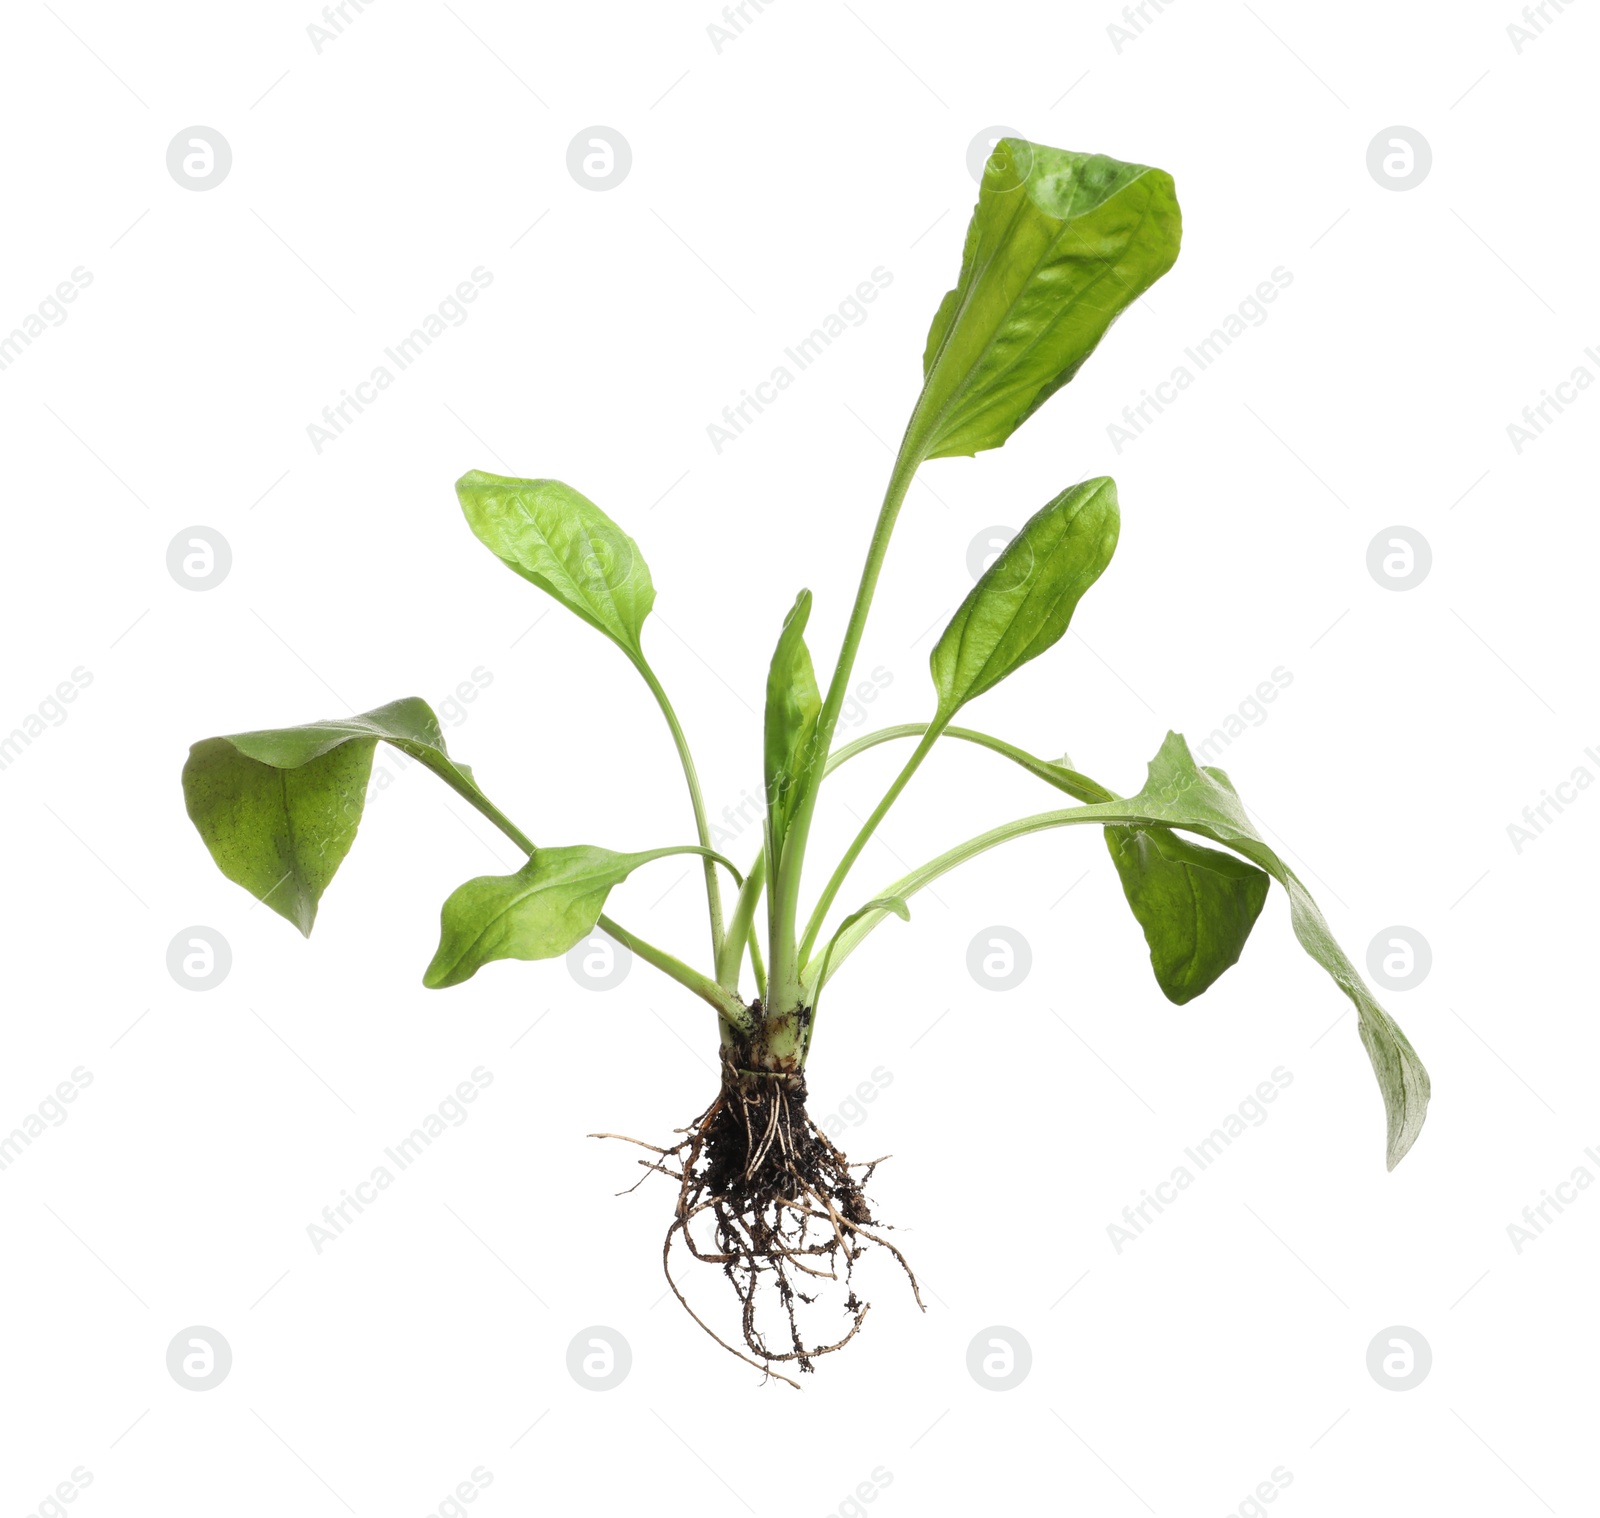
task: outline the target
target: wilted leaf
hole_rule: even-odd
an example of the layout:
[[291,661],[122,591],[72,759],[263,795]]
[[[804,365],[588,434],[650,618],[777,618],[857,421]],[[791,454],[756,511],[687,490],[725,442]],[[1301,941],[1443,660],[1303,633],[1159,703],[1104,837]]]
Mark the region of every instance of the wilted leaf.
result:
[[1109,826],[1103,832],[1128,902],[1145,935],[1157,984],[1170,1001],[1182,1005],[1203,993],[1238,959],[1269,891],[1269,875],[1231,854],[1199,846],[1162,827]]
[[1391,1170],[1414,1144],[1423,1124],[1431,1088],[1428,1073],[1401,1030],[1373,996],[1333,936],[1321,912],[1299,878],[1257,834],[1225,773],[1197,766],[1182,736],[1171,732],[1149,767],[1145,787],[1132,800],[1083,809],[1088,812],[1123,811],[1134,815],[1121,820],[1162,822],[1194,831],[1243,855],[1278,881],[1289,895],[1293,930],[1302,946],[1327,972],[1358,1010],[1360,1035],[1380,1086],[1387,1113],[1387,1163]]
[[309,935],[322,894],[350,848],[361,820],[375,745],[381,738],[420,762],[490,815],[498,815],[465,768],[451,761],[434,712],[419,698],[404,698],[359,716],[207,739],[193,745],[181,775],[187,811],[221,871]]

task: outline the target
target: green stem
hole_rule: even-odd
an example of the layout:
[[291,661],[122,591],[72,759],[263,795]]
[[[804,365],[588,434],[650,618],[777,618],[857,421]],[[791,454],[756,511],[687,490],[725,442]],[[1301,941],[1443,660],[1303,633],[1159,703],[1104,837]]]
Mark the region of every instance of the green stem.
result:
[[718,983],[731,991],[736,991],[745,943],[753,925],[754,915],[761,896],[766,870],[766,854],[764,849],[746,875],[735,904],[716,964]]
[[[945,736],[969,742],[1003,755],[1046,782],[1088,804],[1118,800],[1115,794],[1088,777],[1064,765],[1041,759],[1010,743],[979,731],[958,727],[944,729]],[[920,735],[927,730],[928,724],[913,723],[898,725],[867,734],[842,747],[829,757],[826,773],[862,752],[885,742]]]
[[722,865],[733,878],[736,889],[742,889],[743,879],[731,860],[702,845],[680,845],[670,846],[647,852],[647,862],[660,858],[686,855],[690,854],[700,856],[713,863]]
[[824,773],[829,773],[838,765],[879,744],[904,737],[921,736],[921,743],[858,835],[835,872],[809,921],[799,952],[803,980],[808,978],[810,956],[825,917],[857,856],[939,736],[960,739],[1003,755],[1039,778],[1083,802],[1091,804],[1116,800],[1116,795],[1075,770],[1039,758],[1003,740],[972,729],[942,726],[937,718],[929,724],[902,724],[865,735],[831,754]]
[[[630,653],[630,657],[656,699],[669,728],[679,756],[691,798],[698,838],[702,847],[709,848],[710,838],[704,803],[697,772],[687,740],[670,701],[655,674],[643,656]],[[704,872],[714,960],[722,954],[724,938],[721,895],[714,864],[710,858],[705,861]]]
[[712,980],[657,947],[629,932],[607,916],[601,915],[597,925],[640,958],[675,979],[716,1008],[723,1020],[742,1033],[748,1035],[754,1031],[754,1023],[747,1009],[739,999]]
[[531,839],[485,798],[464,792],[460,793],[530,857],[536,852],[536,847]]
[[[948,727],[943,735],[984,747],[1007,758],[1058,789],[1091,806],[1112,806],[1121,798],[1096,781],[1064,765],[1043,760],[1003,740],[972,729]],[[999,828],[957,847],[880,894],[904,896],[923,887],[935,877],[985,849],[1041,827],[1108,819],[1086,816],[1075,810],[1042,814]],[[847,920],[829,943],[829,952],[814,972],[810,963],[802,971],[805,981],[814,983],[814,998],[850,952],[884,916],[880,911],[867,921],[864,914],[856,921]],[[861,736],[829,757],[828,770],[883,742],[922,735],[933,729],[933,724],[902,724]]]
[[760,935],[753,920],[746,931],[753,972],[759,996],[765,1006],[768,994],[768,981],[760,946]]
[[[1001,844],[1032,833],[1061,826],[1089,824],[1104,826],[1108,824],[1150,825],[1151,815],[1126,809],[1114,801],[1037,814],[996,827],[950,849],[884,889],[878,896],[907,898],[966,861]],[[832,953],[825,970],[830,980],[847,957],[889,911],[884,907],[843,928],[830,945]],[[821,978],[815,990],[821,991]],[[1183,827],[1181,823],[1165,825]]]
[[[920,451],[909,450],[903,441],[885,493],[836,665],[817,725],[815,740],[821,752],[829,751],[894,525],[921,460]],[[783,854],[772,886],[776,928],[773,933],[772,1006],[780,1015],[796,1008],[800,994],[799,955],[793,932],[807,840],[822,775],[813,775],[799,799],[786,834]]]
[[838,864],[811,914],[799,946],[798,959],[802,966],[806,963],[827,913],[860,853],[943,731],[948,719],[938,719],[927,724],[921,741],[860,830]]

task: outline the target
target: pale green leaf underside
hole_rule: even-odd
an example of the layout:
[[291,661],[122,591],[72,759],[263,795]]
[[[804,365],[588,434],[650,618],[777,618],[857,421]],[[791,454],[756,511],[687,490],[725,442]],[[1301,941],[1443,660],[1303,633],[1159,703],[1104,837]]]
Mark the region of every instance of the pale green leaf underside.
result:
[[281,729],[255,731],[204,740],[194,745],[181,775],[187,811],[221,872],[309,935],[323,893],[350,848],[362,818],[374,747],[382,739],[419,761],[480,808],[494,814],[465,767],[451,761],[434,712],[419,698],[404,698],[364,714]]

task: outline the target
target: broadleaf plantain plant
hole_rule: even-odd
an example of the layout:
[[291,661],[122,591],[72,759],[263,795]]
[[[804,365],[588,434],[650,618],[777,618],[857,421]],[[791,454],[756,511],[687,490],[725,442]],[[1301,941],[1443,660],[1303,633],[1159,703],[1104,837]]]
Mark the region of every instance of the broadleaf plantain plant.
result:
[[[434,712],[412,697],[351,718],[206,740],[194,746],[182,774],[188,812],[221,870],[309,935],[321,896],[354,839],[377,742],[385,740],[421,762],[505,833],[528,857],[515,875],[468,880],[444,902],[439,945],[423,977],[428,987],[456,986],[493,960],[559,957],[599,928],[712,1005],[719,1020],[722,1076],[714,1101],[670,1144],[640,1163],[678,1183],[664,1257],[670,1283],[673,1242],[720,1268],[739,1298],[743,1352],[695,1318],[729,1350],[772,1373],[784,1361],[802,1368],[853,1338],[868,1311],[848,1283],[855,1260],[874,1242],[911,1269],[882,1233],[864,1191],[873,1167],[852,1165],[806,1115],[804,1074],[821,990],[885,916],[910,917],[909,898],[947,871],[1001,843],[1040,830],[1079,824],[1101,828],[1163,994],[1180,1005],[1205,991],[1239,956],[1274,879],[1287,892],[1295,936],[1353,1003],[1385,1105],[1390,1169],[1416,1141],[1429,1097],[1428,1075],[1404,1035],[1370,994],[1300,881],[1256,833],[1227,775],[1196,763],[1182,737],[1169,732],[1131,799],[988,734],[951,724],[966,705],[1055,644],[1115,551],[1120,520],[1115,485],[1104,477],[1076,483],[1038,510],[981,577],[938,639],[930,660],[935,699],[930,721],[876,731],[835,749],[834,734],[897,515],[916,471],[927,460],[997,448],[1082,366],[1118,315],[1175,263],[1181,219],[1170,175],[1158,170],[1003,138],[987,162],[956,285],[938,306],[924,351],[924,384],[899,448],[829,686],[819,688],[804,636],[813,598],[802,589],[779,631],[767,683],[762,752],[766,807],[762,851],[743,875],[714,851],[689,743],[641,645],[656,592],[639,547],[596,506],[566,484],[469,472],[456,486],[470,529],[505,563],[609,638],[635,667],[660,705],[683,765],[699,841],[626,854],[591,846],[536,847],[447,753]],[[831,909],[865,843],[940,738],[974,743],[1016,764],[1078,804],[1013,820],[956,846],[886,887],[822,936]],[[667,854],[703,855],[710,934],[710,973],[695,969],[602,915],[609,892],[633,871]],[[913,752],[801,918],[802,883],[811,826],[824,779],[839,765],[879,743],[914,738]],[[846,1290],[842,1338],[808,1341],[798,1317],[831,1280]],[[718,869],[729,873],[737,894],[725,920]],[[757,995],[740,991],[747,957]]]

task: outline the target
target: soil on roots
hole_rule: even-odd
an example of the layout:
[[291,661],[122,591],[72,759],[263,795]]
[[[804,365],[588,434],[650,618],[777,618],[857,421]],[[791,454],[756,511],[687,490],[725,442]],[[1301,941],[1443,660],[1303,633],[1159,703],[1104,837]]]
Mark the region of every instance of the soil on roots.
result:
[[[916,1279],[902,1252],[883,1237],[864,1189],[881,1159],[853,1165],[814,1123],[806,1112],[803,1074],[751,1069],[748,1051],[732,1047],[723,1051],[723,1082],[716,1099],[682,1133],[681,1143],[665,1148],[629,1138],[658,1157],[639,1163],[674,1179],[679,1187],[674,1216],[663,1245],[663,1266],[673,1292],[692,1318],[725,1349],[791,1385],[799,1385],[773,1367],[785,1362],[811,1373],[815,1357],[841,1350],[860,1331],[871,1305],[858,1298],[851,1281],[855,1263],[872,1244],[889,1252],[904,1271],[919,1307],[925,1309]],[[738,1300],[744,1352],[712,1329],[689,1305],[672,1274],[673,1246],[680,1241],[694,1259],[719,1267]],[[840,1337],[809,1341],[802,1320],[827,1312],[829,1302],[842,1309],[847,1326]]]

